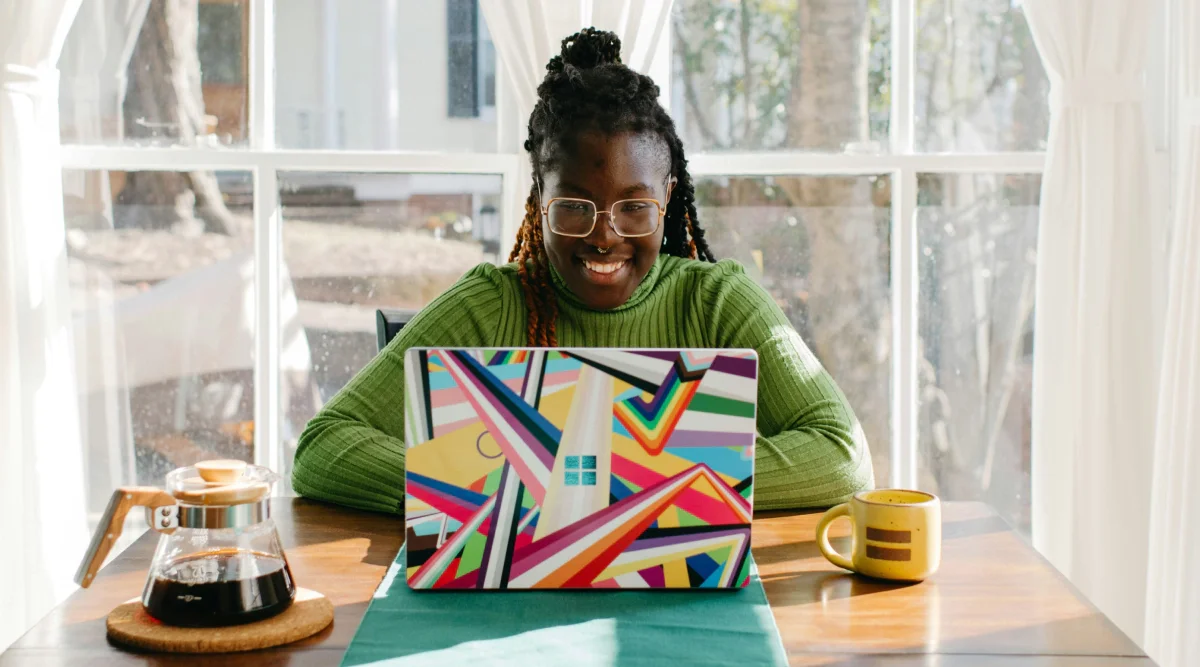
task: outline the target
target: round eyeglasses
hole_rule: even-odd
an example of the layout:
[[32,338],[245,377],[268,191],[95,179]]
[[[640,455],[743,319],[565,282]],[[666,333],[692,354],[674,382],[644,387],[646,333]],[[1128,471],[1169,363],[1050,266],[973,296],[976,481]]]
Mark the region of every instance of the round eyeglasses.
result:
[[[666,212],[665,204],[655,199],[643,198],[616,201],[608,211],[609,224],[618,235],[625,238],[634,238],[648,236],[655,233]],[[549,200],[542,210],[552,232],[562,236],[583,238],[592,234],[600,214],[595,203],[585,199],[557,197]]]

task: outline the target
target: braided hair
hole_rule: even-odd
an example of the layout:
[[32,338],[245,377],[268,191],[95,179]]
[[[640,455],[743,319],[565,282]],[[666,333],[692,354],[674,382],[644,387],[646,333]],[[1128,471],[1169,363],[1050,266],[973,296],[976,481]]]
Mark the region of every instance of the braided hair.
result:
[[681,141],[666,110],[658,103],[659,89],[649,77],[636,72],[621,63],[619,38],[610,32],[587,28],[562,40],[561,54],[550,59],[544,81],[538,86],[538,99],[528,124],[528,137],[524,145],[532,160],[534,185],[526,201],[524,219],[508,261],[516,263],[528,313],[528,345],[556,348],[557,300],[551,283],[549,259],[545,247],[540,216],[539,188],[541,175],[554,168],[577,135],[592,129],[609,134],[621,132],[650,132],[658,135],[669,149],[671,173],[677,183],[665,210],[663,254],[715,262],[697,217],[694,188]]

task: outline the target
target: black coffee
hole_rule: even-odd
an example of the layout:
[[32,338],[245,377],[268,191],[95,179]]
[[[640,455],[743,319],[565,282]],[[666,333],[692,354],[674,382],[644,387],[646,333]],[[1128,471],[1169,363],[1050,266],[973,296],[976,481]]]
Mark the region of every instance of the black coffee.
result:
[[266,619],[287,609],[294,599],[294,586],[291,572],[285,560],[265,553],[239,551],[231,549],[188,556],[171,562],[153,579],[143,597],[143,605],[150,615],[168,625],[188,627],[209,627],[235,625]]

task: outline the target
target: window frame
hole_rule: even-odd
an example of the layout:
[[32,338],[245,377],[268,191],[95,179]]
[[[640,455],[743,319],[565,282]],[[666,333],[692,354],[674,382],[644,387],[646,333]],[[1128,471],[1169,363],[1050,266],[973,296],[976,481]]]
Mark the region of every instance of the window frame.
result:
[[[275,41],[274,37],[276,0],[243,0],[249,4],[248,143],[241,147],[135,147],[80,145],[63,145],[60,153],[62,170],[176,171],[205,170],[250,172],[253,182],[254,264],[255,268],[254,441],[254,463],[279,471],[287,469],[281,430],[281,344],[280,310],[282,242],[282,212],[279,196],[279,173],[299,171],[416,174],[489,174],[502,176],[502,209],[500,213],[502,239],[514,239],[522,203],[516,192],[520,161],[517,154],[493,153],[431,153],[400,151],[288,150],[276,147]],[[282,480],[274,491],[284,496],[292,493],[290,480]]]
[[[278,176],[281,171],[496,174],[503,178],[501,219],[502,248],[515,239],[524,197],[519,193],[521,156],[516,152],[478,153],[437,153],[404,151],[282,150],[275,147],[275,0],[243,0],[250,4],[249,55],[249,143],[239,148],[205,147],[154,148],[68,145],[61,148],[63,170],[234,170],[250,172],[254,183],[253,202],[256,309],[254,462],[278,470],[286,469],[280,429],[280,275],[282,244]],[[914,150],[916,0],[891,0],[891,71],[892,91],[888,154],[771,152],[697,153],[689,157],[689,169],[694,177],[866,175],[888,174],[893,183],[890,262],[892,325],[890,475],[881,485],[906,488],[918,487],[918,241],[916,233],[918,174],[1043,174],[1046,156],[1045,152],[926,153]],[[505,105],[508,81],[497,61],[498,149],[512,148],[512,110]],[[1154,88],[1170,85],[1171,77],[1154,75],[1154,68],[1167,68],[1166,58],[1151,60],[1149,115],[1160,114],[1168,96]],[[670,26],[658,57],[670,59]],[[664,102],[670,99],[669,80],[660,81]],[[1163,141],[1154,155],[1169,164]],[[287,480],[278,491],[290,493]]]
[[917,488],[919,471],[918,417],[919,413],[919,374],[918,306],[919,295],[917,220],[918,175],[925,173],[950,174],[988,173],[1011,174],[1043,174],[1046,152],[929,153],[915,150],[915,110],[916,0],[891,0],[891,107],[888,153],[827,153],[771,152],[699,153],[689,158],[689,170],[694,177],[888,175],[892,181],[890,264],[892,342],[890,389],[891,426],[889,478],[876,483],[898,488]]

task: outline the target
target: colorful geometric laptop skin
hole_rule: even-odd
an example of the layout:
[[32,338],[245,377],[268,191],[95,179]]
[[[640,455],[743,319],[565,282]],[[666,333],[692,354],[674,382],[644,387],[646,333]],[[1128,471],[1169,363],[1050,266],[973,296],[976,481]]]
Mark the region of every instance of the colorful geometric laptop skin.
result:
[[736,588],[748,585],[751,527],[758,358],[749,350],[630,350],[594,349],[409,349],[406,359],[406,513],[407,581],[413,589],[503,589]]

